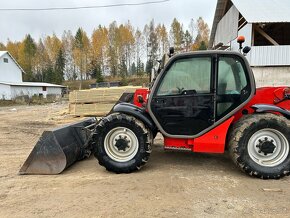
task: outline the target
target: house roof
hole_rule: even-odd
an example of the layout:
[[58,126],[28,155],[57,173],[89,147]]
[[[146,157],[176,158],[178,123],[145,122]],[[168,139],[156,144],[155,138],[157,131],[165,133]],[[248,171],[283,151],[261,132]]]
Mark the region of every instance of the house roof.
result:
[[0,51],[0,58],[6,54],[8,54],[15,63],[24,74],[25,72],[22,68],[18,63],[8,51]]
[[37,87],[54,87],[65,88],[65,86],[48,83],[36,82],[16,82],[18,83],[12,82],[1,82],[0,80],[0,84],[14,86],[20,86]]
[[[242,15],[248,23],[277,23],[290,22],[290,0],[231,0],[233,4]],[[230,0],[222,0],[218,0],[216,9],[210,37],[209,45],[210,49],[213,45],[214,40],[218,24],[226,12],[226,7]]]
[[5,54],[8,52],[6,51],[0,51],[0,58]]

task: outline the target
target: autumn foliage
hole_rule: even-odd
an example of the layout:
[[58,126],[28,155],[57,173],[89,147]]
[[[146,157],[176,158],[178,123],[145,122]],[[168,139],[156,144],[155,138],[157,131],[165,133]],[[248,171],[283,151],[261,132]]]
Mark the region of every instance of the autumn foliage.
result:
[[118,25],[115,21],[108,26],[97,26],[90,36],[80,27],[74,35],[71,31],[64,31],[60,38],[55,34],[38,39],[34,39],[28,33],[23,40],[14,42],[10,40],[0,43],[0,50],[8,50],[26,72],[24,76],[25,81],[38,81],[62,84],[64,80],[82,80],[95,79],[99,82],[103,81],[105,76],[124,78],[131,76],[143,76],[150,73],[157,63],[156,60],[160,59],[164,53],[167,53],[170,46],[173,46],[177,52],[207,49],[209,34],[209,27],[200,16],[196,21],[192,19],[187,29],[175,17],[169,29],[163,24],[156,24],[153,20],[142,29],[134,28],[129,21],[127,23]]

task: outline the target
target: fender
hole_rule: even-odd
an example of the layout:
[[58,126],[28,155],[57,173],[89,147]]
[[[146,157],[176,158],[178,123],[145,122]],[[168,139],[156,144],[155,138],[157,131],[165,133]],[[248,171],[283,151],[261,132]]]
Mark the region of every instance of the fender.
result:
[[290,111],[289,111],[277,106],[268,104],[256,104],[252,106],[251,106],[255,111],[255,112],[259,113],[268,112],[277,112],[281,114],[287,118],[288,119],[290,119]]
[[134,117],[142,121],[152,132],[156,132],[157,130],[157,128],[155,124],[149,115],[144,108],[140,108],[132,104],[128,103],[119,103],[114,106],[111,112],[117,112],[122,113],[133,116]]

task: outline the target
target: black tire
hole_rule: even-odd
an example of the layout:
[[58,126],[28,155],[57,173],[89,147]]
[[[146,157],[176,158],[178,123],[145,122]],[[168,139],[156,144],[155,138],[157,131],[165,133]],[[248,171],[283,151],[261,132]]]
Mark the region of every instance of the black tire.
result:
[[[101,120],[97,127],[96,136],[96,144],[94,156],[98,159],[100,165],[105,167],[109,171],[117,173],[130,173],[141,169],[147,162],[149,158],[151,152],[152,138],[152,134],[145,126],[141,121],[131,116],[124,114],[115,113],[109,115]],[[112,130],[119,127],[124,127],[130,130],[134,133],[138,140],[139,145],[137,152],[133,158],[127,161],[123,162],[114,160],[106,151],[105,146],[105,142],[107,134]]]
[[[233,125],[229,133],[228,142],[228,146],[230,155],[232,159],[237,165],[241,170],[245,172],[251,176],[263,179],[277,179],[281,178],[290,174],[290,154],[289,149],[284,151],[283,159],[281,159],[281,164],[279,161],[275,164],[266,166],[263,162],[258,163],[254,159],[249,153],[255,153],[255,149],[259,149],[258,153],[260,153],[265,156],[274,154],[273,152],[268,154],[263,151],[261,152],[259,145],[263,144],[266,141],[259,140],[258,146],[252,141],[251,137],[258,134],[259,130],[263,134],[264,131],[269,131],[278,132],[278,134],[282,134],[281,138],[283,138],[285,143],[285,147],[289,148],[290,140],[290,122],[284,117],[268,113],[269,114],[258,114],[248,115],[244,117]],[[268,141],[267,136],[264,140]],[[248,147],[252,145],[252,148]]]

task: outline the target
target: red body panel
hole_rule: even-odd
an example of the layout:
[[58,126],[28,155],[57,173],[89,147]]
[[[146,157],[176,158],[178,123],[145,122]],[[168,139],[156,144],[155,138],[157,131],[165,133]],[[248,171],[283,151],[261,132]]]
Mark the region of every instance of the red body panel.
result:
[[172,138],[164,137],[164,145],[165,149],[170,149],[187,150],[192,150],[192,143],[189,142],[188,139],[182,139]]
[[[227,133],[229,128],[232,123],[238,121],[244,114],[247,110],[247,114],[251,114],[255,111],[250,107],[256,104],[269,104],[277,106],[285,109],[290,111],[290,100],[283,100],[286,92],[290,93],[290,89],[286,87],[265,87],[261,88],[258,88],[254,97],[241,109],[232,117],[227,120],[220,125],[210,131],[199,137],[194,139],[185,139],[169,138],[164,136],[164,143],[165,149],[190,150],[194,152],[215,153],[223,153],[225,148],[226,139]],[[150,91],[147,89],[139,89],[135,91],[134,100],[134,104],[142,108],[142,104],[138,103],[138,95],[142,95],[142,96],[146,104]]]
[[231,118],[227,120],[223,123],[210,131],[199,137],[194,139],[180,139],[164,137],[164,143],[165,149],[171,149],[190,150],[194,152],[215,153],[224,153],[225,146],[226,140],[226,136],[229,128],[231,124],[235,117],[231,117]]
[[139,103],[138,98],[138,96],[142,96],[144,100],[144,101],[143,105],[145,103],[146,105],[148,98],[150,92],[148,88],[140,88],[142,89],[137,89],[134,94],[133,104],[139,107],[142,107],[142,105],[143,104]]
[[194,140],[194,144],[193,151],[195,152],[216,153],[224,153],[226,141],[226,137],[228,132],[228,130],[234,119],[234,117],[232,117],[227,120],[212,130],[201,136],[195,139]]
[[255,96],[253,97],[249,103],[235,114],[235,117],[234,122],[235,122],[240,119],[243,115],[242,111],[247,110],[249,114],[255,113],[254,112],[254,111],[251,107],[252,105],[259,104],[268,104],[277,106],[283,108],[287,110],[290,110],[290,100],[282,100],[284,96],[285,91],[286,91],[290,88],[284,87],[265,87],[261,88],[257,88]]

